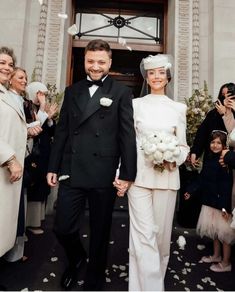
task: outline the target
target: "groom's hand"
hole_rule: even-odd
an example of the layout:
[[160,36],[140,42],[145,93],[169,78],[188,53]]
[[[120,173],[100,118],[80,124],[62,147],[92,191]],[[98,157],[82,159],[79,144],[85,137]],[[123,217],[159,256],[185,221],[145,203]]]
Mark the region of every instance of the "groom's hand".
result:
[[116,187],[117,191],[117,195],[120,197],[123,197],[126,192],[129,188],[132,183],[132,182],[119,179],[116,176],[114,183],[113,181],[113,185]]
[[47,175],[47,181],[48,185],[52,187],[56,186],[57,182],[57,174],[55,173],[50,173],[50,171]]

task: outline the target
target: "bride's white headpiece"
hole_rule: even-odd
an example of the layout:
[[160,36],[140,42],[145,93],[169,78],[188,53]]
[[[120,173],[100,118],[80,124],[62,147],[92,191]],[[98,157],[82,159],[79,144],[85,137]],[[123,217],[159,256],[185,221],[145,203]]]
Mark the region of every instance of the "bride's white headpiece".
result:
[[[170,60],[172,57],[169,55],[163,54],[159,54],[154,56],[153,55],[149,55],[148,57],[142,59],[141,63],[140,64],[140,69],[141,73],[144,78],[146,77],[146,70],[162,67],[163,67],[166,69],[170,69],[172,68],[172,64]],[[172,72],[171,73],[172,75]]]

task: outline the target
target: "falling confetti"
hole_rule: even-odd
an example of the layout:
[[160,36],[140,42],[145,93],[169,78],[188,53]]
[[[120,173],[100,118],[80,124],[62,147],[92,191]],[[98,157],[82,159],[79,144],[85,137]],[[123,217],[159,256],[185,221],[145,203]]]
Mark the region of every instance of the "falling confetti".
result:
[[58,13],[58,17],[59,17],[63,19],[67,19],[68,17],[68,15],[64,13]]
[[185,240],[184,236],[180,235],[177,240],[177,245],[178,243],[179,249],[185,250],[184,249],[186,244],[186,240]]
[[73,36],[77,34],[78,33],[78,29],[76,25],[77,24],[74,24],[68,28],[67,32],[71,35]]
[[51,260],[51,262],[54,262],[58,261],[58,257],[52,257]]

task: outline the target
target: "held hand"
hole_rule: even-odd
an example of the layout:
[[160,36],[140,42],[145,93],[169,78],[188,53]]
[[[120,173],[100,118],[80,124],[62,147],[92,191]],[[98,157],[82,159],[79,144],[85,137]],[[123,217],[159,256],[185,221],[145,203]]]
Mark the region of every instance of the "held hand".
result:
[[58,104],[56,103],[52,103],[54,104],[47,103],[45,107],[45,111],[48,115],[48,119],[52,119],[58,112]]
[[41,111],[45,111],[46,101],[46,96],[44,92],[38,91],[36,95],[37,97],[37,98],[40,108]]
[[22,166],[15,157],[14,158],[10,160],[7,164],[8,169],[10,173],[10,179],[9,179],[11,183],[18,181],[22,176],[23,174],[23,168]]
[[50,171],[47,175],[47,181],[48,185],[52,187],[56,186],[58,181],[57,178],[57,174],[55,173],[50,173]]
[[117,195],[120,197],[124,196],[126,192],[129,188],[132,183],[132,182],[119,179],[116,177],[114,182],[113,183],[114,187],[116,187],[117,191]]
[[187,191],[184,195],[184,199],[186,200],[190,199],[191,196]]
[[226,167],[226,164],[224,162],[224,158],[225,154],[229,151],[229,149],[225,149],[223,150],[222,151],[220,156],[219,163],[220,163],[222,167]]
[[39,126],[34,126],[36,127],[31,127],[27,129],[27,134],[28,138],[37,136],[38,135],[42,132],[42,128]]
[[220,100],[217,100],[215,104],[215,106],[217,110],[220,115],[224,115],[226,112],[226,107],[222,104]]
[[164,161],[164,168],[168,170],[169,171],[173,171],[176,167],[176,162],[170,162]]
[[191,162],[191,165],[195,168],[199,167],[200,165],[200,159],[198,159],[200,158],[196,159],[196,154],[194,153],[192,153],[190,158]]

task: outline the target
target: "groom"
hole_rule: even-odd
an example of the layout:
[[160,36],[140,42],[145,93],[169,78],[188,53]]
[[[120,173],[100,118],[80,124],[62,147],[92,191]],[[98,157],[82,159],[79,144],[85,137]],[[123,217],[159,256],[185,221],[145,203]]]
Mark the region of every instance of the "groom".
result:
[[89,259],[85,280],[85,290],[101,290],[105,276],[107,250],[111,225],[113,207],[117,191],[113,186],[117,168],[119,167],[119,177],[115,180],[119,185],[119,191],[124,192],[135,179],[136,171],[136,144],[133,120],[132,94],[130,89],[108,76],[112,61],[112,54],[109,44],[102,40],[91,40],[85,49],[85,70],[87,75],[86,79],[66,88],[64,99],[54,139],[49,165],[49,171],[47,178],[49,186],[55,186],[58,180],[60,181],[58,195],[55,224],[55,232],[59,241],[65,249],[69,264],[62,277],[61,285],[64,289],[69,290],[76,279],[78,269],[83,264],[86,257],[86,253],[80,241],[79,230],[81,216],[85,208],[86,201],[88,200],[90,232]]

